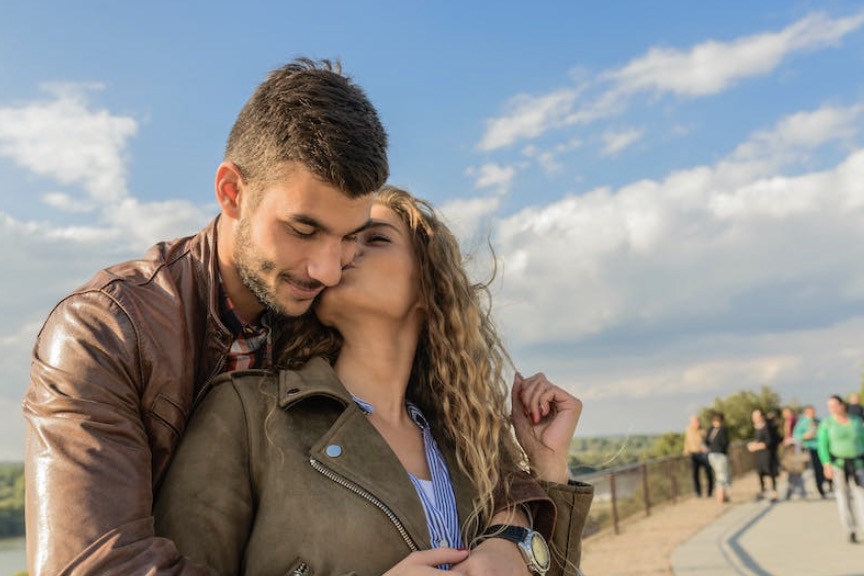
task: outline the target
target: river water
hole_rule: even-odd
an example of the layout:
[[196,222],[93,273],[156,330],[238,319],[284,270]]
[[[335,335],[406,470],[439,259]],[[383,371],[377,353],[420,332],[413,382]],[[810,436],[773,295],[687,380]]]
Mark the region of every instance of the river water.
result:
[[25,538],[18,538],[0,539],[0,576],[12,576],[20,572],[26,571]]

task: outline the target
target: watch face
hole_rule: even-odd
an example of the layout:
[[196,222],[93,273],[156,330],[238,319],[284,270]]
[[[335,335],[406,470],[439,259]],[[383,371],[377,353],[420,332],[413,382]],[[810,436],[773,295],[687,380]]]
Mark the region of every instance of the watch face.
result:
[[544,539],[540,534],[534,533],[531,539],[531,547],[534,558],[540,568],[544,570],[548,569],[550,562],[550,556],[548,547]]

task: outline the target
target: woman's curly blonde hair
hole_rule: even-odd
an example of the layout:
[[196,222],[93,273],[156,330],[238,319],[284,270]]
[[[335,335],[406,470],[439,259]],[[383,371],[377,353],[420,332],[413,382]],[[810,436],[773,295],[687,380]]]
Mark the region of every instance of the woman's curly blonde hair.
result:
[[[392,209],[407,225],[419,265],[420,286],[426,317],[415,357],[406,397],[419,406],[438,436],[454,446],[460,468],[471,480],[477,491],[473,511],[464,528],[468,535],[486,524],[494,511],[493,494],[506,496],[507,478],[524,459],[511,434],[507,405],[508,387],[503,377],[504,365],[510,361],[492,321],[488,282],[475,283],[468,279],[458,241],[429,203],[393,186],[385,186],[376,193],[374,202]],[[312,313],[293,321],[288,337],[279,343],[281,367],[297,368],[313,356],[324,356],[334,361],[341,347],[341,338],[337,331],[322,326]]]

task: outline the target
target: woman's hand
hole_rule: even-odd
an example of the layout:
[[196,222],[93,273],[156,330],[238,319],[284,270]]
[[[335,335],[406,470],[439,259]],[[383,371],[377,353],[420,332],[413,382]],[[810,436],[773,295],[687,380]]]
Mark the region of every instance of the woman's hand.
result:
[[444,572],[436,567],[445,564],[456,564],[465,560],[469,554],[467,550],[448,548],[438,548],[417,552],[413,552],[386,572],[383,576],[433,576]]
[[518,372],[515,377],[512,392],[512,419],[517,440],[527,454],[531,468],[539,479],[551,482],[566,483],[569,479],[568,457],[571,442],[582,411],[582,402],[562,389],[552,384],[542,372],[524,379]]

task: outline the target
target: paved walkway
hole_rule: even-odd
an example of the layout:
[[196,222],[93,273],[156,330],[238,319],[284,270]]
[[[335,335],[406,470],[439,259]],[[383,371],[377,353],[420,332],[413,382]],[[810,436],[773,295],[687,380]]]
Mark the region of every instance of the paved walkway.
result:
[[813,488],[809,499],[784,501],[774,504],[766,502],[753,502],[737,506],[673,551],[671,562],[675,576],[799,576],[864,576],[864,543],[850,544],[846,533],[841,527],[835,498],[819,499]]
[[707,499],[690,498],[678,504],[655,509],[649,517],[638,517],[622,525],[620,534],[602,533],[585,540],[582,567],[587,576],[626,576],[653,575],[684,576],[804,576],[864,576],[864,543],[850,544],[839,523],[835,500],[820,500],[808,478],[809,499],[784,501],[775,504],[753,501],[759,481],[751,474],[737,480],[731,490],[732,503],[724,506]]

